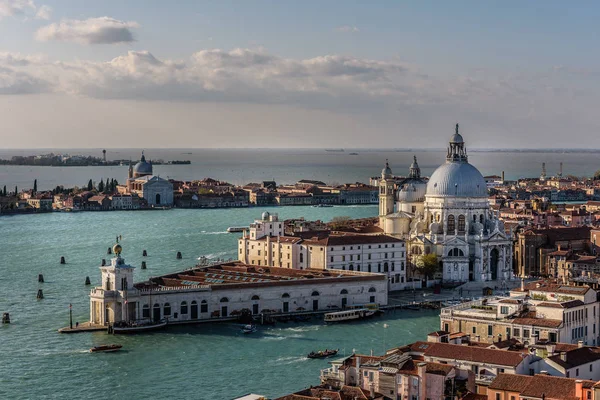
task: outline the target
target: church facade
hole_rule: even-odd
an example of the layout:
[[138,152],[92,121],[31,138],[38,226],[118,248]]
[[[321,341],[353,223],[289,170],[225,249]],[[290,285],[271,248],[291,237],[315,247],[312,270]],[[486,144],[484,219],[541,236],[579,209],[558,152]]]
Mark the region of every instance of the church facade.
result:
[[119,188],[120,192],[127,194],[135,194],[145,199],[148,205],[154,207],[159,207],[164,206],[169,207],[173,205],[173,184],[169,181],[153,174],[153,167],[151,162],[147,162],[143,152],[140,160],[134,167],[130,164],[126,186]]
[[464,141],[456,124],[456,131],[450,140],[445,163],[436,169],[428,181],[422,178],[416,157],[411,165],[408,178],[397,183],[388,162],[383,170],[379,184],[379,224],[386,234],[407,240],[408,257],[412,265],[418,265],[423,254],[435,253],[445,281],[459,282],[476,281],[504,281],[514,278],[512,267],[512,239],[504,230],[504,224],[490,208],[486,183],[481,173],[469,163]]

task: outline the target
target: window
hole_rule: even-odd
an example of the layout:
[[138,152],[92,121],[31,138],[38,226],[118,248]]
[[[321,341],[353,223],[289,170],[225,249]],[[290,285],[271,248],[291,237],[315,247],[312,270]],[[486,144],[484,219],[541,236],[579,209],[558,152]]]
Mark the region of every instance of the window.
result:
[[201,308],[200,312],[203,313],[207,313],[208,311],[208,305],[206,300],[202,300],[201,303]]
[[186,301],[182,301],[180,307],[180,313],[183,314],[187,314],[188,312],[188,306]]
[[342,289],[340,293],[340,294],[344,295],[342,294],[348,294],[348,291],[346,289]]
[[345,255],[342,256],[342,261],[345,261],[346,259]]
[[171,314],[171,308],[170,303],[165,303],[163,312],[164,316],[170,316]]
[[458,231],[462,233],[464,233],[466,228],[465,220],[465,216],[464,215],[460,215],[458,218]]
[[372,292],[376,292],[376,289],[373,287],[372,286],[369,290],[369,292],[374,293]]
[[288,298],[291,296],[287,293],[284,293],[282,296],[282,298]]
[[330,258],[330,262],[334,262],[334,258],[332,255]]
[[500,393],[496,393],[495,395],[495,399],[497,400],[501,400],[501,395]]
[[576,368],[576,377],[580,376],[579,375],[579,368]]
[[317,291],[313,291],[311,295],[312,296],[319,296],[319,292]]
[[253,295],[251,299],[251,300],[255,301],[260,300],[260,297],[257,295]]
[[508,306],[501,306],[501,314],[508,314],[508,310],[509,310]]
[[150,308],[148,304],[145,304],[143,307],[142,313],[142,317],[145,318],[150,318]]
[[513,331],[513,336],[515,337],[519,337],[520,335],[520,329],[518,328],[514,328]]
[[475,334],[476,334],[476,328],[474,325],[472,328],[472,333]]
[[449,215],[447,219],[447,233],[448,231],[451,235],[456,229],[455,224],[455,219],[454,215]]
[[493,327],[492,325],[488,325],[488,336],[493,336]]
[[525,338],[529,338],[530,336],[530,330],[528,329],[523,329],[523,337]]
[[300,263],[303,263],[304,259],[303,261],[303,253],[300,253]]

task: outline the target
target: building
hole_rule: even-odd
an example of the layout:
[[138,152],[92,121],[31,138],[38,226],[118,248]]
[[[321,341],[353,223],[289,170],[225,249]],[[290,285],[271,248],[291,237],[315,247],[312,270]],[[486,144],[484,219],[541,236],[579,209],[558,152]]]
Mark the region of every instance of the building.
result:
[[600,304],[597,299],[597,292],[587,286],[571,286],[554,284],[540,281],[528,284],[512,291],[510,297],[501,297],[478,300],[444,308],[440,311],[441,330],[453,332],[463,332],[469,334],[478,341],[492,343],[497,340],[512,338],[526,344],[534,344],[539,340],[576,344],[581,342],[586,345],[600,345],[600,333],[598,323],[600,315]]
[[53,198],[51,195],[43,194],[35,194],[37,195],[28,196],[26,200],[27,204],[32,207],[40,211],[52,211],[53,203]]
[[455,133],[450,140],[445,164],[438,167],[427,182],[421,178],[416,158],[410,168],[409,177],[395,188],[395,180],[388,162],[383,170],[379,184],[379,223],[386,234],[406,239],[411,264],[416,264],[422,255],[432,253],[437,255],[444,281],[466,282],[473,281],[507,280],[513,278],[512,261],[512,237],[505,232],[503,223],[490,208],[486,181],[478,170],[469,163],[463,138],[459,133],[457,124]]
[[487,390],[487,399],[494,400],[549,399],[564,399],[583,400],[592,399],[595,381],[570,379],[561,377],[548,376],[542,374],[533,376],[521,375],[513,375],[501,373],[491,384]]
[[159,206],[165,206],[169,207],[173,205],[173,184],[169,181],[153,174],[153,168],[152,163],[147,161],[143,152],[140,160],[134,167],[130,164],[127,182],[125,186],[119,186],[118,190],[120,194],[133,194],[145,199],[147,205],[152,207]]
[[116,210],[129,210],[134,209],[134,205],[133,196],[129,194],[115,194],[110,196],[111,204],[111,209]]
[[296,269],[330,269],[379,273],[387,274],[390,290],[401,290],[411,286],[407,281],[406,247],[404,240],[388,235],[365,235],[349,233],[321,231],[312,233],[304,232],[297,236],[286,236],[284,223],[279,220],[277,215],[264,212],[261,219],[254,222],[238,241],[238,259],[245,263],[260,266],[273,266]]
[[115,245],[113,249],[116,256],[109,265],[101,267],[101,286],[92,289],[90,295],[90,322],[95,325],[107,325],[122,321],[155,320],[168,319],[170,324],[182,323],[239,316],[244,310],[255,315],[263,313],[284,313],[331,310],[332,308],[370,303],[387,304],[387,284],[385,275],[353,271],[332,271],[311,269],[299,270],[267,266],[261,267],[235,262],[206,266],[199,266],[183,271],[152,278],[144,282],[134,283],[134,267],[127,265],[121,255],[121,245]]

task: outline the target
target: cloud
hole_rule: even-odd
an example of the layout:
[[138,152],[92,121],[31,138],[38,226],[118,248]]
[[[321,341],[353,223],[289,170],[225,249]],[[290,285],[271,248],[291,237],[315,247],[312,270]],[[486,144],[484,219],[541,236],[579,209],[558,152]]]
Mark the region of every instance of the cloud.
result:
[[36,6],[32,0],[0,0],[0,19],[7,17],[19,16],[24,15],[28,15],[36,12]]
[[98,18],[91,18],[84,20],[63,20],[59,23],[54,23],[39,29],[36,33],[36,39],[40,41],[46,41],[53,40],[69,42],[74,42],[87,45],[94,44],[107,44],[126,43],[134,41],[134,36],[131,29],[140,27],[136,22],[126,22],[107,17],[100,17]]
[[35,18],[38,19],[45,20],[49,20],[51,17],[52,12],[52,8],[46,5],[43,5],[37,10]]
[[344,25],[343,25],[336,28],[335,27],[335,31],[343,33],[351,33],[358,32],[360,31],[356,26]]

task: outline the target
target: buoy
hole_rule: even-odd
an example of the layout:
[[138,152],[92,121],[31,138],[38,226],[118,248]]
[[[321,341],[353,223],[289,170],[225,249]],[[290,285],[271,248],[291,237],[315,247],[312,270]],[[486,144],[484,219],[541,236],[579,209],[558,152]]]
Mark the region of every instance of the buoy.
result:
[[142,261],[141,268],[141,269],[145,270],[147,268],[146,261]]
[[37,293],[37,299],[42,299],[44,298],[42,289],[39,289]]
[[112,254],[112,250],[111,247],[108,247],[107,254]]
[[89,285],[91,284],[89,276],[86,276],[85,283],[85,285]]
[[2,316],[2,323],[5,324],[9,324],[10,322],[10,317],[8,312],[4,312]]
[[43,274],[39,274],[38,277],[38,282],[40,283],[44,283],[44,279]]
[[177,252],[176,258],[178,259],[182,259],[182,254],[181,252]]
[[142,256],[146,257],[147,255],[147,251],[145,250],[143,250]]
[[66,261],[64,256],[61,256],[60,260],[60,264],[66,264]]
[[102,259],[101,266],[105,266],[106,264],[106,259]]

